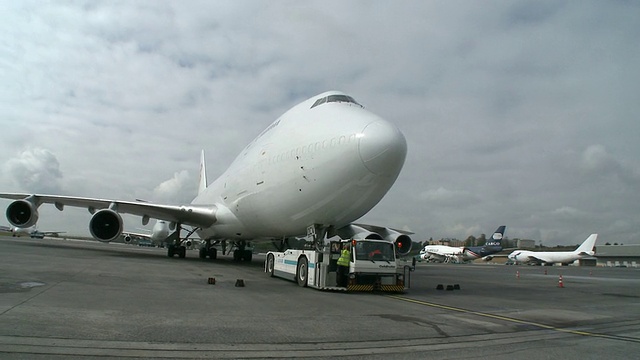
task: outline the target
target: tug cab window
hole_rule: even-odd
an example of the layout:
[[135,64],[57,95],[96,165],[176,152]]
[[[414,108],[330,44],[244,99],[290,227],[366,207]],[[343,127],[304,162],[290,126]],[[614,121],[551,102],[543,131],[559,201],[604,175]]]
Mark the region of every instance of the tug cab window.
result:
[[356,102],[351,96],[345,95],[329,95],[329,96],[319,99],[310,107],[313,108],[317,106],[325,103],[336,102],[347,103],[351,103],[356,105],[360,107],[364,107],[363,106]]

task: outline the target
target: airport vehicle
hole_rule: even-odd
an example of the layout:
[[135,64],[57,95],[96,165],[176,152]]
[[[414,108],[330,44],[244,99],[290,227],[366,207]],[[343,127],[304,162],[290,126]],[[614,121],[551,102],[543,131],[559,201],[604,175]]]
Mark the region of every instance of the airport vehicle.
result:
[[[330,241],[321,251],[317,249],[308,249],[304,250],[288,249],[283,252],[271,251],[267,253],[265,264],[265,270],[271,277],[275,276],[295,281],[301,286],[325,290],[348,291],[367,291],[400,292],[404,291],[409,279],[411,268],[407,266],[399,269],[396,259],[396,252],[392,241],[381,239],[353,239],[347,240]],[[337,262],[340,255],[340,251],[345,243],[350,247],[350,262],[346,287],[338,285]]]
[[536,251],[516,250],[508,255],[508,259],[518,264],[552,265],[555,263],[560,263],[563,265],[567,265],[574,262],[576,260],[586,257],[594,256],[593,248],[597,239],[598,234],[591,234],[575,251],[569,252],[564,251],[562,252]]
[[502,245],[502,240],[507,226],[500,226],[487,241],[484,245],[471,247],[454,247],[443,245],[426,245],[420,252],[420,257],[424,260],[442,262],[452,262],[459,263],[480,258],[484,258],[503,250]]
[[380,201],[398,177],[406,158],[407,144],[403,135],[395,125],[366,110],[350,96],[337,91],[330,91],[310,98],[295,106],[273,122],[243,149],[226,171],[212,183],[207,182],[203,150],[200,165],[200,182],[198,196],[188,205],[174,205],[55,195],[0,193],[1,198],[15,199],[7,208],[7,217],[12,226],[29,227],[38,221],[38,208],[44,203],[54,204],[61,212],[65,206],[83,207],[93,214],[88,228],[95,239],[106,242],[116,240],[123,232],[121,213],[139,215],[144,226],[153,218],[169,222],[175,230],[168,245],[168,256],[184,257],[186,247],[179,235],[182,224],[193,227],[204,244],[200,254],[215,259],[218,244],[229,242],[235,247],[234,259],[249,260],[252,252],[246,248],[250,242],[263,241],[273,242],[281,252],[286,248],[288,239],[303,236],[310,227],[316,235],[309,239],[322,248],[324,239],[338,235],[343,239],[350,239],[364,228],[365,236],[375,234],[396,244],[396,248],[406,253],[411,250],[411,239],[407,234],[384,227],[352,227],[352,222],[364,215]]

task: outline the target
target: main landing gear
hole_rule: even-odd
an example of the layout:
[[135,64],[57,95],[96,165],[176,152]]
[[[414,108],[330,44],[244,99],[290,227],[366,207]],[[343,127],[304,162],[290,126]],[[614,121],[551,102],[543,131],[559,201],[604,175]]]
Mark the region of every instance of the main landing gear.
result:
[[225,255],[229,254],[233,249],[233,260],[238,262],[241,261],[245,261],[250,262],[252,259],[252,251],[246,248],[250,244],[244,241],[237,241],[232,243],[231,247],[227,250],[227,241],[220,241],[206,240],[202,246],[199,251],[199,258],[205,259],[208,257],[213,260],[217,258],[217,253],[218,251],[217,246],[220,246],[222,250],[222,254]]
[[[185,243],[187,242],[180,238],[180,233],[182,228],[180,223],[178,223],[175,230],[165,241],[167,244],[167,253],[168,257],[172,257],[177,254],[179,258],[186,258],[186,248]],[[196,230],[194,229],[186,236],[185,240],[189,238],[189,236]]]
[[213,246],[218,245],[219,241],[212,242],[211,240],[206,240],[205,242],[199,250],[199,257],[202,259],[206,259],[208,256],[211,260],[215,260],[217,257],[217,249]]
[[243,261],[251,262],[252,258],[252,251],[247,249],[246,250],[247,243],[244,241],[239,241],[235,243],[236,248],[233,253],[233,257],[234,261],[238,262]]

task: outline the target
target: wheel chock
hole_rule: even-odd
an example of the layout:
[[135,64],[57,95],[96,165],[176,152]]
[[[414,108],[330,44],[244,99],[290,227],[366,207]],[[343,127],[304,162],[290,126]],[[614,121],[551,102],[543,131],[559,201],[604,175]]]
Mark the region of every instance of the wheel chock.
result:
[[208,284],[213,285],[215,285],[216,280],[214,279],[216,278],[211,277],[209,278],[208,279]]
[[444,288],[443,284],[438,284],[436,288],[436,290],[444,290]]
[[235,287],[244,287],[245,285],[243,279],[237,279],[235,285]]
[[455,289],[454,288],[453,285],[447,285],[446,289],[447,291],[451,291]]

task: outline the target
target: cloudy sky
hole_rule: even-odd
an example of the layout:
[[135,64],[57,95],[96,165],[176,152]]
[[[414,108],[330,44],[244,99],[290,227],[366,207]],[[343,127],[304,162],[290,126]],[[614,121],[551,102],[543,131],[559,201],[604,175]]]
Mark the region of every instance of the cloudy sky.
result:
[[[546,245],[581,243],[590,233],[600,233],[599,242],[640,243],[640,3],[629,1],[552,1],[183,1],[1,2],[0,7],[0,192],[34,192],[131,200],[137,198],[174,203],[188,202],[195,196],[200,148],[206,150],[209,178],[219,176],[241,149],[278,116],[298,102],[327,90],[344,90],[371,111],[397,124],[406,136],[410,150],[402,174],[385,199],[360,221],[415,231],[414,240],[489,234],[500,224],[507,225],[507,236],[534,239]],[[88,233],[89,212],[77,209],[55,210],[52,205],[42,205],[39,229]],[[136,218],[126,218],[127,227],[141,226]]]

